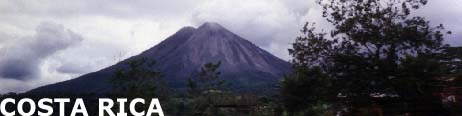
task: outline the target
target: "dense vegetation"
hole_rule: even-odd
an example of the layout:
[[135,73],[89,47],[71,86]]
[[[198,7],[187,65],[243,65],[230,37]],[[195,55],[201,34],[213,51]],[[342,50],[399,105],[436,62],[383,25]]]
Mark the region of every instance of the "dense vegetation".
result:
[[411,11],[426,4],[427,0],[392,0],[388,1],[372,0],[319,0],[318,4],[324,8],[323,17],[336,28],[328,32],[318,31],[314,28],[313,23],[307,23],[302,31],[304,36],[297,38],[290,53],[293,57],[293,73],[285,78],[282,83],[281,92],[284,105],[288,115],[328,115],[333,112],[341,111],[340,114],[347,115],[450,115],[443,106],[439,93],[447,86],[444,78],[449,76],[455,77],[454,73],[460,73],[460,61],[458,69],[454,59],[461,58],[454,49],[443,43],[443,35],[451,33],[444,29],[443,25],[432,27],[424,17],[410,15]]

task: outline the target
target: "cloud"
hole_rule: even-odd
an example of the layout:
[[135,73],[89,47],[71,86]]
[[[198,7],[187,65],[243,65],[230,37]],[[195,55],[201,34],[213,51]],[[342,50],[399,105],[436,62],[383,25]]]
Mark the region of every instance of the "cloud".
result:
[[414,15],[422,16],[429,20],[431,25],[436,26],[442,24],[444,25],[446,29],[452,31],[452,35],[446,35],[445,38],[445,42],[451,45],[456,46],[462,46],[462,17],[459,15],[462,14],[462,0],[430,0],[427,5],[419,9],[414,12]]
[[97,70],[92,66],[96,64],[85,63],[77,61],[72,61],[65,59],[59,59],[61,60],[56,61],[60,63],[60,65],[57,65],[59,66],[55,68],[57,72],[61,73],[76,74],[82,74],[86,73]]
[[20,39],[16,39],[16,41],[2,49],[1,54],[2,59],[0,59],[0,77],[21,80],[25,80],[33,78],[37,78],[37,74],[39,74],[39,67],[44,60],[49,56],[59,51],[67,48],[70,46],[82,41],[82,37],[79,35],[71,31],[66,29],[61,25],[56,24],[49,22],[45,22],[36,27],[36,35],[29,37],[25,37]]
[[192,23],[195,25],[199,25],[205,22],[211,21],[212,22],[217,22],[223,25],[232,31],[258,45],[259,46],[284,59],[288,59],[288,54],[287,49],[299,33],[299,31],[305,22],[303,16],[312,14],[306,14],[311,10],[310,6],[315,5],[314,1],[289,0],[290,1],[274,0],[253,0],[251,1],[245,0],[221,1],[208,1],[204,2],[197,7],[192,17]]

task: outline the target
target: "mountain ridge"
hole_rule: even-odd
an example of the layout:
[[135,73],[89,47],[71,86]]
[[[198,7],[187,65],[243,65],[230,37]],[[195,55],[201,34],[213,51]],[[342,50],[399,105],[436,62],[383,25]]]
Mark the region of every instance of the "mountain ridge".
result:
[[66,81],[44,86],[31,90],[32,93],[49,92],[67,92],[98,93],[110,91],[110,85],[107,81],[112,77],[112,72],[118,68],[126,68],[127,63],[138,58],[143,57],[158,62],[155,67],[165,74],[166,79],[173,88],[184,88],[187,78],[197,76],[200,67],[206,63],[219,61],[223,63],[219,69],[222,73],[222,78],[231,82],[233,90],[242,91],[259,91],[258,89],[271,87],[281,79],[284,73],[288,72],[291,69],[289,63],[278,58],[266,51],[260,48],[249,41],[233,33],[217,23],[207,22],[197,28],[191,27],[184,27],[168,38],[151,48],[142,52],[138,55],[129,58],[99,71],[94,72]]

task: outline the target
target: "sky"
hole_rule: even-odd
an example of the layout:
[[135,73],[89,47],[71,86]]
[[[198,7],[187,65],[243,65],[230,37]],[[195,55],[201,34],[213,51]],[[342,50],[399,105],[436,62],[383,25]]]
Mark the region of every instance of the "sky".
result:
[[[205,22],[217,22],[235,33],[284,60],[290,60],[287,50],[296,37],[300,35],[300,30],[305,22],[316,22],[319,29],[328,29],[333,28],[321,16],[322,9],[312,0],[162,0],[31,0],[0,0],[0,93],[13,92],[24,92],[37,87],[71,79],[87,73],[97,71],[124,59],[138,54],[155,45],[185,26],[197,27]],[[462,46],[462,0],[429,0],[429,4],[413,12],[413,15],[426,17],[433,25],[444,24],[446,28],[454,33],[446,36],[446,42],[454,46]]]

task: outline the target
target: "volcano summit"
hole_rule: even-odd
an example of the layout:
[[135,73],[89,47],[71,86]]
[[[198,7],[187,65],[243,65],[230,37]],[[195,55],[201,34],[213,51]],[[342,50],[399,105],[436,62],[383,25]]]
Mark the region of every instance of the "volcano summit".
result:
[[155,46],[145,51],[138,55],[131,57],[112,66],[106,68],[99,71],[90,73],[74,79],[45,86],[29,91],[32,92],[57,92],[64,93],[68,92],[77,93],[103,93],[111,90],[111,85],[109,81],[113,75],[114,69],[127,68],[127,62],[140,58],[145,58],[148,60],[153,60],[157,62],[156,69],[161,71],[168,83],[171,87],[180,89],[185,87],[185,83],[190,76],[197,76],[202,66],[207,63],[220,61],[221,65],[219,69],[221,73],[220,77],[230,83],[232,90],[246,92],[259,92],[274,88],[272,87],[284,76],[282,75],[290,70],[290,64],[287,62],[278,58],[264,50],[258,47],[249,41],[233,33],[217,23],[205,23],[198,28],[188,27],[184,27],[174,34]]

